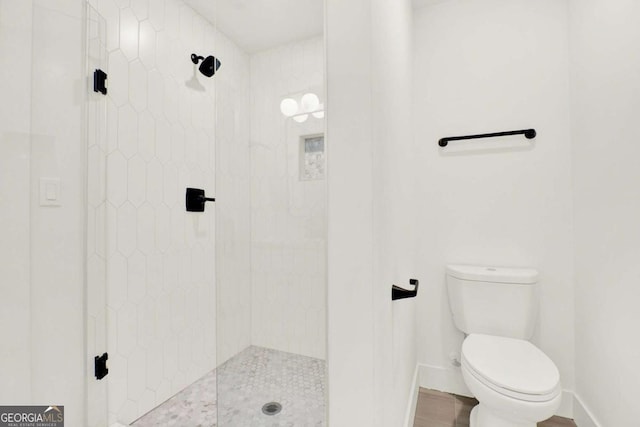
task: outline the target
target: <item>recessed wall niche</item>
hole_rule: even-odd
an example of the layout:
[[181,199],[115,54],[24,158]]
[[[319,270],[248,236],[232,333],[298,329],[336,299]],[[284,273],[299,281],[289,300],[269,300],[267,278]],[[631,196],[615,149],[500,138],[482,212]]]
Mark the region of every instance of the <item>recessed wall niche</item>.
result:
[[321,180],[325,178],[325,153],[324,134],[316,134],[314,135],[309,135],[301,136],[300,141],[300,181]]

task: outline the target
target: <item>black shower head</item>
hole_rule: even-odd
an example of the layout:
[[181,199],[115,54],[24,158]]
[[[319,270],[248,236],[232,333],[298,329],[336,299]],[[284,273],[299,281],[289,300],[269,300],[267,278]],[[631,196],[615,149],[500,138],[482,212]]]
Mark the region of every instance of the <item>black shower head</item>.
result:
[[204,75],[211,78],[220,67],[222,63],[218,59],[213,56],[209,56],[206,58],[199,56],[195,54],[191,54],[191,59],[194,64],[198,64],[199,60],[203,60],[199,68],[200,72]]

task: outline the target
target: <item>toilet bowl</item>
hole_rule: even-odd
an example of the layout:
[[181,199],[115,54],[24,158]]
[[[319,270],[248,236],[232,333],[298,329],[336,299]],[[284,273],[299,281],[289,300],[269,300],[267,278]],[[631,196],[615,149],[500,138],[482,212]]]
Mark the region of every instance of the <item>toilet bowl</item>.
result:
[[473,410],[471,416],[471,427],[535,427],[537,423],[551,417],[559,407],[561,402],[561,387],[558,369],[552,361],[540,350],[528,341],[520,339],[479,334],[471,334],[464,340],[462,348],[462,372],[464,381],[479,403]]
[[479,402],[471,413],[471,427],[535,427],[536,423],[551,417],[561,404],[561,389],[559,372],[552,360],[528,340],[532,337],[535,328],[538,303],[537,289],[538,271],[530,268],[497,267],[464,265],[448,265],[446,269],[449,300],[454,322],[457,328],[468,336],[463,341],[461,354],[463,380]]

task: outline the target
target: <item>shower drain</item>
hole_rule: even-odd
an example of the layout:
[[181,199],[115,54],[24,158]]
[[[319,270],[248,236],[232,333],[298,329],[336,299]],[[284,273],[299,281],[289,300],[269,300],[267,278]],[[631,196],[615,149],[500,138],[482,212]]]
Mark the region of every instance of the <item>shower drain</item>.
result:
[[281,412],[282,408],[281,404],[277,402],[270,402],[263,405],[262,410],[263,413],[270,416],[275,415]]

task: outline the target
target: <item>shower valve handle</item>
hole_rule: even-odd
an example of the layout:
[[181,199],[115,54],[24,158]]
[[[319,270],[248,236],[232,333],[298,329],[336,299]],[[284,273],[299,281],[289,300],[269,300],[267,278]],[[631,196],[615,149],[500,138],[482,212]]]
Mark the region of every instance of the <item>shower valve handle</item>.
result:
[[205,191],[201,189],[191,188],[186,188],[186,195],[185,199],[186,209],[189,212],[204,212],[205,208],[205,202],[209,201],[211,202],[215,202],[215,198],[209,198],[205,197]]

